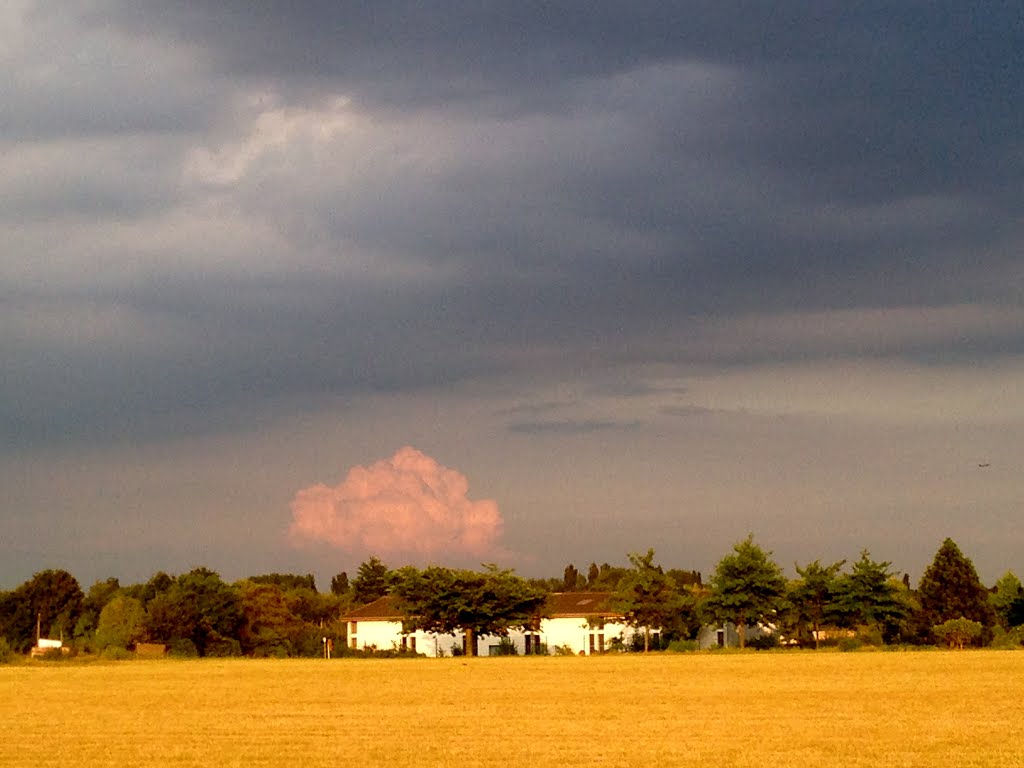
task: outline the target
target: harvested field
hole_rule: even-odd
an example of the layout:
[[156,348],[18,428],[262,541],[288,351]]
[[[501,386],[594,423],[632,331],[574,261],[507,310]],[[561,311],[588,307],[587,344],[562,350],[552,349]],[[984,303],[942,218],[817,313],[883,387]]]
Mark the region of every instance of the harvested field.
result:
[[527,765],[532,766],[716,765],[725,766],[1024,766],[1024,652],[771,653],[529,658],[350,660],[169,660],[108,663],[27,663],[0,668],[0,767],[82,766],[298,766],[302,767]]

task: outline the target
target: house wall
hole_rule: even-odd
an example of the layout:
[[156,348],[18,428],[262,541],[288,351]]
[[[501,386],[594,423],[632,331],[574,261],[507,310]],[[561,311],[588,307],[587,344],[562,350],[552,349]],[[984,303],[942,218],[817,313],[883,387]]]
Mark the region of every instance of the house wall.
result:
[[[736,625],[730,622],[723,625],[706,625],[700,628],[697,639],[698,648],[705,650],[720,647],[739,648],[739,636]],[[772,634],[773,628],[761,625],[754,625],[746,627],[746,641],[749,645],[751,640]]]
[[[540,642],[546,646],[548,654],[554,654],[556,647],[567,646],[575,654],[582,652],[586,655],[591,654],[591,635],[594,635],[593,653],[611,650],[613,638],[620,638],[627,643],[631,638],[633,630],[625,625],[613,622],[606,623],[602,628],[591,627],[586,619],[579,617],[542,618],[538,633],[530,633],[540,638]],[[525,633],[521,631],[511,631],[509,636],[520,655],[525,654]],[[491,645],[496,645],[500,638],[490,637],[483,640],[485,647],[480,650],[481,655],[488,655]],[[603,634],[603,649],[601,638]]]
[[[353,638],[355,642],[355,647],[361,650],[375,649],[384,650],[402,647],[402,626],[401,621],[371,620],[348,622],[348,639],[349,647],[353,647]],[[429,656],[450,655],[453,647],[462,648],[462,639],[461,634],[457,637],[417,631],[406,636],[408,648],[411,644],[409,638],[415,638],[415,652]]]
[[[608,622],[601,628],[591,627],[586,619],[578,617],[542,618],[539,633],[534,633],[546,647],[548,654],[554,654],[556,647],[567,646],[574,654],[588,654],[611,650],[613,640],[618,637],[627,644],[632,640],[633,629],[617,622]],[[354,633],[351,621],[348,628],[350,648],[354,637],[358,649],[374,648],[381,650],[401,647],[402,626],[400,621],[368,620],[357,622]],[[463,639],[461,632],[454,636],[429,633],[418,631],[408,636],[415,637],[415,652],[430,656],[451,656],[453,648],[462,649]],[[490,655],[492,646],[497,646],[502,639],[497,636],[477,637],[477,652],[481,657]],[[515,646],[518,654],[525,655],[526,633],[514,629],[508,636]],[[593,634],[593,650],[590,642]]]

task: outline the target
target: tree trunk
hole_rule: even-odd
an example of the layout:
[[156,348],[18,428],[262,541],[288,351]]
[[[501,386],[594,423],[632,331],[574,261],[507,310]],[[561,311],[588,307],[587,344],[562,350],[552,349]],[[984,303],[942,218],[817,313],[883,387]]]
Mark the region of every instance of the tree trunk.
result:
[[746,630],[746,625],[744,621],[740,621],[742,622],[737,623],[737,629],[739,640],[739,646],[742,650],[745,648]]
[[814,620],[813,627],[814,636],[815,644],[815,649],[819,650],[820,643],[819,639],[820,635],[820,628],[818,622]]
[[475,634],[472,628],[466,628],[464,632],[465,642],[465,655],[473,657],[477,656],[477,646]]
[[645,626],[644,631],[644,651],[646,654],[649,650],[650,632],[649,627]]

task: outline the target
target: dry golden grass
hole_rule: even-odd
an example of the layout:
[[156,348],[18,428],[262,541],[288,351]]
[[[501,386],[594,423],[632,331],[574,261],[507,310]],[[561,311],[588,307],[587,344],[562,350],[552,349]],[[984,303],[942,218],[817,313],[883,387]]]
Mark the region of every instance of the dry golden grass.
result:
[[1024,652],[862,653],[791,653],[761,654],[614,655],[606,657],[299,661],[213,660],[0,666],[0,766],[297,766],[301,768],[369,766],[670,766],[696,765],[786,767],[1024,766]]

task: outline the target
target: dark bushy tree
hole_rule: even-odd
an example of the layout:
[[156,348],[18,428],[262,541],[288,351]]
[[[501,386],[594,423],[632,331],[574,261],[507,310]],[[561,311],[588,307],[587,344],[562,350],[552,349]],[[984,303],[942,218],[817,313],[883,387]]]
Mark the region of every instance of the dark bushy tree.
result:
[[584,578],[573,564],[569,564],[564,568],[561,590],[564,592],[573,592],[581,589],[585,584]]
[[384,596],[388,593],[390,572],[387,566],[376,556],[372,556],[359,566],[356,577],[352,582],[353,602],[359,605],[367,604]]
[[43,637],[71,639],[82,610],[84,596],[77,580],[69,572],[57,569],[40,572],[5,596],[0,607],[0,631],[14,650],[25,653],[34,645],[37,625]]
[[175,579],[166,590],[160,592],[147,603],[146,632],[150,640],[175,646],[175,641],[189,641],[200,656],[224,653],[224,649],[237,645],[237,637],[243,618],[237,594],[231,587],[223,582],[217,573],[206,568],[197,568]]
[[741,649],[746,646],[746,629],[749,625],[774,621],[776,612],[784,605],[786,582],[778,565],[770,559],[770,555],[754,543],[752,533],[744,540],[734,545],[733,552],[720,560],[710,581],[710,594],[701,605],[701,611],[710,620],[717,623],[731,622],[736,625]]
[[343,571],[333,576],[331,582],[330,589],[332,594],[341,597],[348,596],[350,589],[350,584],[347,572]]
[[938,550],[932,563],[923,573],[918,589],[918,596],[924,624],[929,627],[962,617],[980,623],[983,628],[991,628],[996,622],[995,613],[991,605],[988,591],[981,582],[971,560],[964,555],[952,539],[946,538]]
[[1018,577],[1010,570],[996,582],[994,592],[991,597],[991,601],[997,620],[1004,629],[1009,629],[1024,624],[1024,587]]

